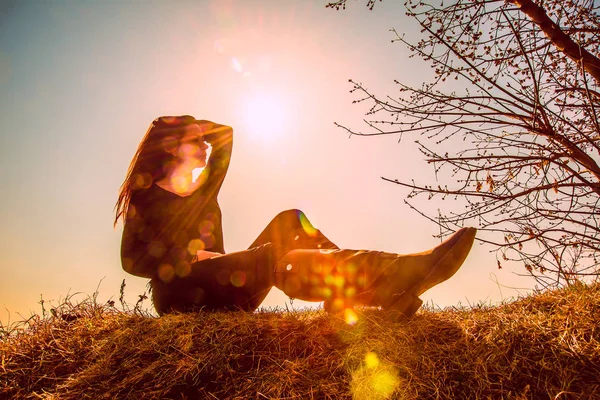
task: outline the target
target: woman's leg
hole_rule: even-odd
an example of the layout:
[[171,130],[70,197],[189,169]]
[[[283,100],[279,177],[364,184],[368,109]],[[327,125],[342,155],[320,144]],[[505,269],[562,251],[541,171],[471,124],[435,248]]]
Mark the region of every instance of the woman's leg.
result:
[[335,245],[310,223],[302,211],[294,209],[280,212],[267,226],[247,250],[223,255],[200,261],[191,265],[190,273],[183,277],[176,276],[167,283],[156,278],[151,281],[153,292],[153,302],[158,313],[163,314],[172,311],[188,311],[192,309],[204,308],[209,310],[232,309],[255,310],[262,302],[269,292],[274,283],[275,262],[291,250],[299,248],[328,249],[338,249]]
[[240,309],[248,311],[254,311],[264,299],[273,285],[273,273],[276,261],[273,257],[272,244],[266,244],[247,250],[223,255],[200,261],[192,264],[188,274],[181,277],[175,276],[168,283],[155,278],[151,281],[154,306],[159,314],[175,311],[184,312],[202,308],[209,310],[233,310]]
[[276,253],[276,258],[281,257],[289,251],[300,248],[309,249],[338,249],[338,247],[332,242],[320,231],[313,226],[303,212],[297,209],[291,209],[279,213],[265,228],[250,246],[252,248],[268,243],[272,243]]
[[374,251],[297,249],[289,252],[277,262],[275,273],[275,286],[291,297],[309,301],[325,301],[325,308],[333,311],[351,307],[355,304],[378,306],[388,309],[395,310],[404,315],[413,315],[423,302],[417,297],[430,288],[450,278],[460,267],[468,255],[475,237],[476,230],[472,228],[463,228],[434,249],[420,253],[404,255]]

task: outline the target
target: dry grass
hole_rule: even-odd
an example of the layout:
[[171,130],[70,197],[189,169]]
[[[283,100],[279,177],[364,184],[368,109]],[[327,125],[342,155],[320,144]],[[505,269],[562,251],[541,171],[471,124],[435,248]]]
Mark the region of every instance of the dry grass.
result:
[[1,329],[5,336],[0,341],[0,398],[39,399],[182,399],[279,398],[292,399],[432,399],[436,398],[475,399],[600,399],[600,285],[588,286],[579,285],[563,290],[543,293],[496,307],[477,307],[468,310],[422,311],[409,321],[391,322],[381,310],[360,311],[355,326],[320,312],[201,313],[172,315],[156,319],[133,311],[123,312],[110,305],[99,305],[91,300],[60,307],[54,315],[30,320],[25,328]]

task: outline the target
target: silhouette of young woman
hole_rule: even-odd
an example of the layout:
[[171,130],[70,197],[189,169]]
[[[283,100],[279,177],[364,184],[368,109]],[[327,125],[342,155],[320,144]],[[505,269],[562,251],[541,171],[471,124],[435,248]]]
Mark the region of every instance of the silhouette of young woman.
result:
[[[301,210],[289,210],[279,213],[265,228],[247,250],[226,254],[223,241],[222,216],[217,197],[227,171],[232,152],[233,132],[231,127],[187,116],[159,117],[152,122],[130,165],[116,204],[115,226],[121,217],[125,221],[121,249],[122,268],[131,274],[150,279],[153,303],[159,315],[173,311],[210,310],[256,310],[274,285],[291,297],[309,301],[323,301],[326,309],[336,311],[356,305],[379,306],[410,316],[423,304],[418,296],[426,290],[452,276],[462,264],[469,252],[476,233],[475,228],[463,228],[434,249],[420,253],[405,255],[372,251],[340,249],[311,224]],[[204,168],[197,179],[193,180],[193,170]],[[208,143],[212,149],[208,158]]]

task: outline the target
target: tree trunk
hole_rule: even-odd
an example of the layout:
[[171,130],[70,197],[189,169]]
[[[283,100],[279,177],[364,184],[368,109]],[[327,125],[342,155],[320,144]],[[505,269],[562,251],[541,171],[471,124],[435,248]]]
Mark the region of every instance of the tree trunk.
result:
[[588,73],[595,79],[597,83],[600,83],[600,60],[595,56],[576,43],[571,37],[561,30],[559,26],[550,19],[544,9],[536,4],[531,0],[507,0],[507,2],[515,5],[535,23],[556,47],[559,50],[576,62],[583,65],[584,70]]

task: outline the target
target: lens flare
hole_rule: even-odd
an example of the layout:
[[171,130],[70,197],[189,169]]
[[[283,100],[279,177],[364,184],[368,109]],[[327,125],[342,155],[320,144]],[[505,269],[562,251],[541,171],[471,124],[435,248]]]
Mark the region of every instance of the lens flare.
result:
[[364,362],[366,367],[369,368],[373,369],[378,367],[380,362],[377,356],[374,352],[368,352],[365,356]]
[[176,172],[170,177],[170,185],[176,193],[182,194],[187,192],[190,190],[191,184],[192,182],[185,177]]
[[246,281],[246,275],[244,272],[240,271],[236,271],[231,274],[230,281],[234,287],[241,287],[245,285]]
[[358,321],[358,317],[355,312],[352,308],[346,308],[344,311],[344,319],[347,324],[351,325],[355,325]]
[[375,392],[381,394],[382,397],[389,398],[392,394],[398,385],[398,379],[395,374],[388,370],[384,370],[376,373],[372,376],[371,381],[371,385]]
[[393,366],[379,360],[376,354],[372,352],[368,352],[365,356],[363,364],[360,368],[353,372],[352,376],[351,389],[353,399],[390,399],[400,384],[400,380],[396,370]]
[[240,62],[237,58],[233,57],[232,57],[231,61],[231,65],[232,69],[236,72],[241,73],[244,71]]
[[215,226],[213,222],[208,220],[204,220],[199,224],[198,229],[199,233],[203,236],[208,236],[214,231],[215,227]]
[[175,269],[175,275],[179,277],[184,277],[188,276],[191,272],[191,265],[187,262],[185,261],[181,261],[176,264]]
[[189,241],[187,249],[191,256],[192,255],[196,255],[198,251],[203,250],[207,247],[202,239],[191,239],[193,240]]
[[202,239],[205,244],[206,247],[208,248],[212,247],[215,243],[216,239],[214,235],[211,233],[212,234],[204,235],[203,234]]
[[352,286],[345,288],[344,293],[345,297],[350,298],[352,298],[356,296],[357,292],[356,288]]
[[161,140],[161,144],[164,151],[174,156],[175,156],[177,152],[178,140],[176,137],[172,136],[166,136]]
[[174,279],[175,275],[175,271],[172,265],[168,264],[161,264],[158,268],[158,276],[161,281],[165,283],[169,283],[170,282]]
[[308,220],[306,216],[302,213],[300,213],[299,217],[301,225],[304,231],[310,236],[314,237],[317,233],[317,229],[313,227],[311,223]]
[[153,180],[151,175],[147,173],[139,173],[134,175],[132,182],[132,188],[137,189],[144,189],[150,187],[152,184]]
[[332,311],[336,313],[341,312],[345,307],[344,300],[340,298],[336,297],[334,297],[333,301],[331,301],[330,311]]
[[150,242],[147,247],[148,251],[149,252],[147,253],[156,258],[162,258],[166,252],[166,250],[165,245],[160,241],[156,241],[156,240]]

